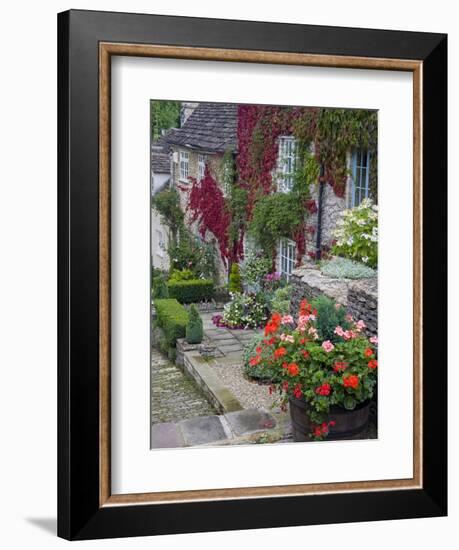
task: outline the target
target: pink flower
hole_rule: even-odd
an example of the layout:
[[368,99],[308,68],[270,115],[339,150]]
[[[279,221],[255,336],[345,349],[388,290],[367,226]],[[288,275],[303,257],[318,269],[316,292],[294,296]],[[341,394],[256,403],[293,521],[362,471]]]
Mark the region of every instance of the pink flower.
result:
[[310,334],[314,339],[318,339],[318,332],[316,328],[314,327],[310,327],[308,330],[308,334]]
[[347,314],[345,317],[347,321],[352,321],[353,319],[352,315],[351,314]]
[[378,338],[377,336],[373,336],[369,338],[370,343],[373,343],[371,344],[377,345],[378,343]]
[[359,320],[358,322],[357,320],[356,326],[359,331],[365,328],[366,326],[366,325],[363,320]]
[[289,324],[294,322],[294,320],[292,316],[290,315],[286,315],[281,318],[281,324]]
[[335,304],[335,309],[338,310],[342,307],[342,304],[338,303]]
[[334,333],[338,335],[338,336],[342,336],[344,335],[344,331],[342,327],[341,326],[337,326],[334,331]]
[[334,348],[334,345],[328,340],[327,340],[322,343],[322,347],[327,353],[331,352]]
[[294,343],[294,337],[290,335],[282,334],[280,337],[281,341],[286,341],[292,343]]

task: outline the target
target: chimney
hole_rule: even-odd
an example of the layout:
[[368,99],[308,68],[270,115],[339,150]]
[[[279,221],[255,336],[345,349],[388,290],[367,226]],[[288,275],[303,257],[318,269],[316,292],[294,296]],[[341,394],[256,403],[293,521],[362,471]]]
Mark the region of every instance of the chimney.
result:
[[180,119],[180,126],[182,127],[186,121],[196,108],[199,104],[198,102],[182,102],[181,104]]

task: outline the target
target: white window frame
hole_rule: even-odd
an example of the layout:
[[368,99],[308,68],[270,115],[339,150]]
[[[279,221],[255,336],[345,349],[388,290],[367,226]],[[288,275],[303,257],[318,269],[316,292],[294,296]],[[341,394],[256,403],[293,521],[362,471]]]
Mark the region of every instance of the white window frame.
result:
[[[357,149],[352,152],[351,157],[351,170],[352,174],[351,179],[351,183],[349,197],[349,208],[357,207],[361,203],[363,199],[369,197],[370,191],[370,180],[371,158],[370,152],[364,149]],[[359,157],[360,162],[357,161]]]
[[179,156],[179,177],[180,181],[185,183],[189,183],[189,156],[190,156],[188,151],[180,151]]
[[278,270],[281,275],[285,276],[286,280],[289,281],[293,270],[295,268],[297,252],[296,249],[296,243],[289,239],[285,238],[279,240],[278,255]]
[[277,179],[277,187],[279,192],[289,193],[293,187],[293,177],[295,169],[296,157],[296,139],[292,136],[280,136],[278,144]]
[[200,154],[198,154],[198,181],[200,181],[204,178],[205,172],[206,160],[206,155]]

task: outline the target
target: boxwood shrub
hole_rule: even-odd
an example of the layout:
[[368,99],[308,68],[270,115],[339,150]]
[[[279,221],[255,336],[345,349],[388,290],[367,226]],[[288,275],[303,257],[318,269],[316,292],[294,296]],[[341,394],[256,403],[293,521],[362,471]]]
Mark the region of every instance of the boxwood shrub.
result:
[[214,284],[212,280],[204,279],[192,279],[190,280],[183,280],[179,281],[171,280],[168,283],[169,298],[174,298],[181,303],[189,303],[205,301],[212,299],[214,292]]
[[154,300],[157,317],[157,325],[163,329],[166,342],[169,347],[175,347],[176,339],[185,337],[187,322],[188,324],[188,313],[184,307],[175,299],[168,298],[170,299],[158,299]]

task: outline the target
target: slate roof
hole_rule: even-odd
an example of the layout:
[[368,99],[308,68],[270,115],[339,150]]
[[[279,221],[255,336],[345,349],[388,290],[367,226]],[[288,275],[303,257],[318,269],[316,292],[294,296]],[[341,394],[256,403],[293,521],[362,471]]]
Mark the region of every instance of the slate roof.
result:
[[197,149],[209,152],[224,152],[229,149],[233,151],[236,149],[237,131],[237,105],[225,103],[199,103],[199,104],[180,129],[179,128],[165,138],[170,144]]
[[159,173],[170,174],[170,161],[169,154],[167,153],[158,152],[152,149],[151,162],[151,167],[153,172],[159,174]]
[[167,140],[168,137],[172,136],[176,129],[170,129],[163,135],[159,137],[156,141],[152,142],[151,147],[151,167],[153,172],[159,174],[161,173],[170,174],[170,159],[169,154],[170,146]]

